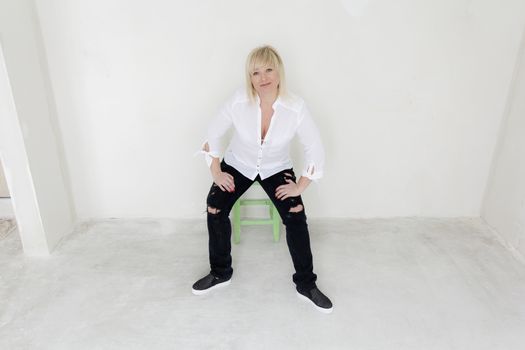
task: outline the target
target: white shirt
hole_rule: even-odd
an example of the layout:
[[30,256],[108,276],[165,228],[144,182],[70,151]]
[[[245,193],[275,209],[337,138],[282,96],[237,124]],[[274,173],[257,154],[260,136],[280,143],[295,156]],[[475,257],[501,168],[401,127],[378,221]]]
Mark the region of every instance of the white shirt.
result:
[[233,124],[234,130],[233,136],[225,153],[224,158],[225,162],[233,167],[246,177],[253,181],[259,173],[261,179],[267,178],[283,170],[292,168],[292,162],[289,155],[291,141],[296,134],[304,148],[305,166],[301,175],[313,180],[318,180],[323,176],[324,156],[324,150],[318,130],[303,100],[295,95],[289,93],[287,97],[278,97],[272,106],[274,112],[265,138],[261,141],[261,115],[260,100],[258,96],[255,102],[251,101],[245,89],[238,89],[232,97],[226,101],[222,108],[209,125],[207,133],[207,140],[203,142],[203,146],[208,142],[209,152],[201,151],[205,156],[208,166],[212,165],[212,157],[219,158],[221,154],[221,138]]

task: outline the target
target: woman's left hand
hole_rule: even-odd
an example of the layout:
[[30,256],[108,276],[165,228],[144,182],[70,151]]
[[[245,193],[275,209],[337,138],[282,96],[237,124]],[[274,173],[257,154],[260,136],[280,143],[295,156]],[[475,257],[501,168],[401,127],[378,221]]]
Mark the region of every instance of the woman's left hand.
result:
[[287,184],[279,186],[276,190],[275,195],[277,199],[283,200],[289,197],[296,197],[300,195],[301,193],[300,189],[296,183],[289,179],[285,179],[287,182]]

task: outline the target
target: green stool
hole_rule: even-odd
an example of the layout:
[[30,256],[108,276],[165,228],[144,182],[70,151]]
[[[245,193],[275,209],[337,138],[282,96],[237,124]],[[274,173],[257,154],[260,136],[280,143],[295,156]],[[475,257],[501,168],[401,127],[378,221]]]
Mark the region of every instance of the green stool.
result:
[[[240,242],[240,230],[242,225],[273,225],[273,238],[274,242],[278,242],[280,237],[280,217],[276,208],[270,199],[238,199],[233,207],[233,215],[234,237],[234,243],[237,244]],[[270,218],[268,219],[241,219],[240,210],[241,212],[241,206],[246,205],[268,205]],[[259,182],[255,182],[253,185],[260,186]]]

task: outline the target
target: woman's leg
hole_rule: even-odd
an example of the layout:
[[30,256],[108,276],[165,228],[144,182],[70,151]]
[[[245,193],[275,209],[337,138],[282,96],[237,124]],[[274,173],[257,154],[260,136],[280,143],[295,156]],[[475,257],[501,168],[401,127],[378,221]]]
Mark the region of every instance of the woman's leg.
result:
[[244,176],[234,168],[222,161],[221,164],[221,170],[228,173],[234,177],[235,191],[231,192],[223,191],[213,182],[207,197],[207,221],[209,237],[209,257],[211,270],[211,274],[218,278],[229,279],[233,273],[231,253],[231,223],[229,218],[229,214],[234,204],[241,195],[252,185],[253,181]]
[[301,196],[295,197],[290,197],[284,200],[276,199],[275,194],[276,188],[287,183],[285,179],[290,179],[295,182],[296,178],[292,169],[288,169],[280,172],[264,180],[260,181],[261,185],[278,210],[283,222],[286,227],[286,237],[287,243],[292,259],[294,267],[296,272],[293,276],[293,280],[296,285],[298,290],[310,290],[316,286],[317,275],[313,273],[313,262],[310,244],[309,234],[304,206]]

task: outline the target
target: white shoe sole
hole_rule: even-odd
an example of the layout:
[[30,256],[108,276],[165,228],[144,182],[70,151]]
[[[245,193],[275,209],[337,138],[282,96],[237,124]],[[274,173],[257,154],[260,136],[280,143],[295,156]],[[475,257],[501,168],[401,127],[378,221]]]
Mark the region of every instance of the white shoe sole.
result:
[[204,290],[196,290],[192,288],[192,293],[195,295],[203,295],[208,293],[213,290],[218,289],[222,287],[224,287],[230,284],[231,284],[231,279],[226,281],[215,285],[214,286]]
[[318,306],[311,300],[305,296],[296,291],[297,295],[300,299],[309,303],[312,305],[319,311],[326,314],[330,314],[333,310],[333,307],[329,308],[331,309],[322,308]]

